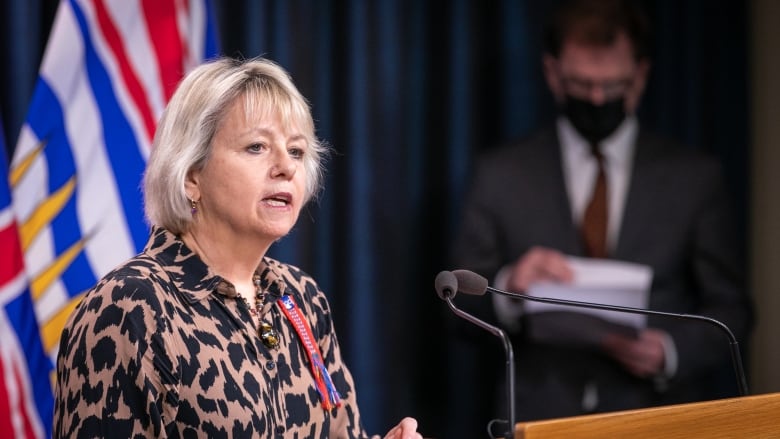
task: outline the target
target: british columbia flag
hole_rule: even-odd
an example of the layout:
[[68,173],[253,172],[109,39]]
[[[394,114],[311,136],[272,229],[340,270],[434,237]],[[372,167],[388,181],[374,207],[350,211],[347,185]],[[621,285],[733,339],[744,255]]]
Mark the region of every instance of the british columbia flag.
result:
[[[5,314],[0,317],[0,335],[2,339],[2,373],[12,404],[7,414],[12,430],[3,430],[5,411],[0,404],[0,431],[13,431],[15,437],[51,437],[51,371],[63,325],[82,295],[112,268],[142,250],[148,236],[148,228],[143,215],[141,181],[157,121],[182,75],[199,63],[218,54],[213,14],[209,0],[61,0],[51,31],[24,126],[20,131],[7,179],[12,190],[5,204],[0,203],[0,224],[4,259],[0,281],[0,294]],[[24,324],[12,321],[34,308],[36,318]],[[16,248],[19,261],[6,264],[6,249]],[[36,352],[45,352],[43,359],[29,359]],[[13,336],[13,344],[5,342]]]

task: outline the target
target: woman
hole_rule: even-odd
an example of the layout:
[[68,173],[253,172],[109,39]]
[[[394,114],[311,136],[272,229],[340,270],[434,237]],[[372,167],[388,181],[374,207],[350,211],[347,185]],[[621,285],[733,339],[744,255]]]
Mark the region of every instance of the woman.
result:
[[[309,107],[284,70],[264,58],[245,61],[221,59],[197,67],[181,83],[160,120],[144,179],[145,209],[153,231],[143,252],[104,277],[84,298],[69,319],[62,336],[57,367],[54,437],[366,437],[357,407],[354,381],[341,356],[327,300],[313,279],[299,269],[264,256],[271,244],[291,231],[304,204],[318,192],[326,147],[317,140]],[[405,418],[386,437],[418,438],[415,419]]]

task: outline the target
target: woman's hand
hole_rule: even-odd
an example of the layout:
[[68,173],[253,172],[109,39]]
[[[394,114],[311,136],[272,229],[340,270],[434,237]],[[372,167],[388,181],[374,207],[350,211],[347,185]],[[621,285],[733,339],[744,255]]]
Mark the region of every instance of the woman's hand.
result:
[[406,417],[397,425],[390,430],[385,437],[385,439],[422,439],[421,434],[417,433],[417,423],[416,419],[410,417]]

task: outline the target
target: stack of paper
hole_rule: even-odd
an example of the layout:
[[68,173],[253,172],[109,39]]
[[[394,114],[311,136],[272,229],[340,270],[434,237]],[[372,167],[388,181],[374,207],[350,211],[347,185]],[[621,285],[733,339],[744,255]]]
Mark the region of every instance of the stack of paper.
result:
[[[567,284],[546,282],[534,284],[529,287],[528,294],[533,296],[645,309],[648,305],[649,292],[652,280],[652,268],[644,265],[612,260],[569,257],[568,260],[574,272],[573,281]],[[527,316],[527,328],[532,339],[550,343],[577,344],[588,344],[599,343],[603,336],[611,332],[615,332],[634,337],[646,324],[646,315],[597,309],[567,306],[529,301],[524,301],[524,311]]]

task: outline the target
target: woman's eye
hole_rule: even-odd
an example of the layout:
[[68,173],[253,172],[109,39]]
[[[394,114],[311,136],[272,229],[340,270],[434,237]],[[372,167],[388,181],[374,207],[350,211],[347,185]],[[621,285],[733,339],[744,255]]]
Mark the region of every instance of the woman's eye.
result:
[[302,148],[297,147],[293,147],[288,149],[290,156],[294,158],[299,159],[303,158],[304,154],[304,149]]
[[264,149],[265,145],[261,143],[256,143],[249,145],[247,148],[248,151],[253,152],[260,152]]

